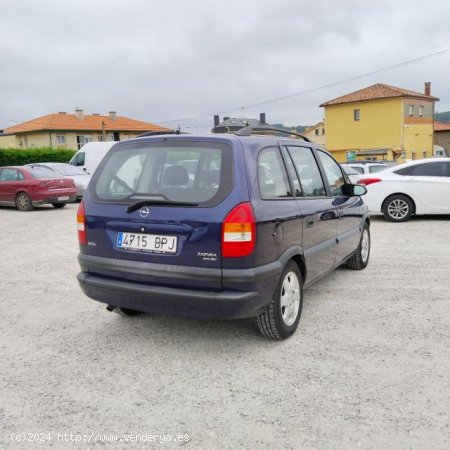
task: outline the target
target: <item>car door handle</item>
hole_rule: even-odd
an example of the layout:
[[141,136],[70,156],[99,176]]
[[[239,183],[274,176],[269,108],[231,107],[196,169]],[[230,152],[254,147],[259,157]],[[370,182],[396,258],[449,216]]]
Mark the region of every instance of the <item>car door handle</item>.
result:
[[315,221],[313,220],[315,219],[309,218],[306,219],[306,224],[307,228],[309,228],[313,226]]

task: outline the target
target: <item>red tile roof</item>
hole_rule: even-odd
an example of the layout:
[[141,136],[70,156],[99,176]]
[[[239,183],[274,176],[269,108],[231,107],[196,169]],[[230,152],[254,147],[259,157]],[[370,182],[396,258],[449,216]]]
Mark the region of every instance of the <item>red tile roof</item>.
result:
[[4,134],[12,134],[36,131],[102,131],[104,126],[105,131],[128,131],[132,132],[159,131],[167,131],[170,129],[153,124],[136,120],[121,116],[117,116],[113,120],[111,116],[95,115],[84,115],[81,120],[74,114],[59,113],[57,114],[50,114],[4,129]]
[[380,83],[368,87],[345,95],[331,100],[321,104],[320,106],[322,107],[330,105],[359,102],[378,99],[398,97],[410,97],[429,100],[438,101],[437,97],[430,96],[420,93]]
[[450,131],[450,123],[444,123],[436,121],[434,123],[434,131]]

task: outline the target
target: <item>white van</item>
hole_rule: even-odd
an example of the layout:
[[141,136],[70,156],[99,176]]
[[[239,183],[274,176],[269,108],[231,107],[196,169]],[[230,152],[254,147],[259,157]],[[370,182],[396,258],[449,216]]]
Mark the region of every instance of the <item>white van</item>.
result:
[[107,153],[112,146],[117,142],[115,141],[108,141],[106,142],[90,142],[82,146],[75,154],[69,162],[69,164],[79,167],[85,171],[89,174],[93,173],[103,158]]

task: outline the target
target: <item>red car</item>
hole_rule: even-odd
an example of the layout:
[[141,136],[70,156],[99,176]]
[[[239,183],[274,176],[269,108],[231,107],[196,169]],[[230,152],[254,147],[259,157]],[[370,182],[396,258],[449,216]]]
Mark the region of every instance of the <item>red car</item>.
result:
[[68,178],[60,178],[50,169],[43,167],[33,167],[12,166],[8,167],[0,167],[0,205],[15,205],[18,210],[23,211],[28,211],[32,210],[34,206],[51,203],[55,208],[62,208],[69,202],[74,202],[76,199],[76,188],[73,180]]

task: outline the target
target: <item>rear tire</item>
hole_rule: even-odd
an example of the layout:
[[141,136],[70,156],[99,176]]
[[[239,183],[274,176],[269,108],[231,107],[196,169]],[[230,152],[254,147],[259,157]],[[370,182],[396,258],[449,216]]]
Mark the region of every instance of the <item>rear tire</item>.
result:
[[384,202],[382,208],[382,212],[387,220],[394,222],[403,222],[409,220],[413,212],[414,207],[413,203],[410,198],[404,195],[400,194],[396,194],[387,198]]
[[57,209],[60,209],[65,207],[66,205],[66,203],[52,203],[53,207]]
[[33,206],[32,201],[30,197],[27,193],[23,192],[20,192],[16,197],[15,202],[16,208],[20,211],[29,211],[33,210]]
[[301,273],[296,263],[291,260],[286,266],[281,276],[277,287],[273,295],[271,303],[267,307],[266,311],[257,317],[257,322],[260,332],[267,337],[276,340],[281,340],[290,337],[296,330],[301,316],[303,301],[303,285]]
[[130,317],[135,316],[141,314],[141,312],[139,311],[126,308],[116,307],[113,311],[118,314],[122,316],[125,316]]
[[347,261],[347,268],[354,270],[362,270],[368,265],[371,245],[369,224],[366,223],[363,229],[358,247],[351,257]]

